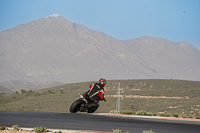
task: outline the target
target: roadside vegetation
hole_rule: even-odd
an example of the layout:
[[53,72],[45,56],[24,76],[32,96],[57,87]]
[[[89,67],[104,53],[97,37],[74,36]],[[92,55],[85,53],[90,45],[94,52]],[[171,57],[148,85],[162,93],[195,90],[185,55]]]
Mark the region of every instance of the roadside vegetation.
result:
[[[125,111],[119,112],[123,114],[138,115],[160,116],[171,117],[196,118],[200,119],[200,82],[198,81],[172,80],[152,79],[145,80],[108,80],[105,89],[105,94],[106,102],[102,101],[96,113],[107,113],[111,111],[116,109],[116,104],[118,84],[120,82],[121,88],[122,90],[121,109]],[[88,85],[94,82],[93,81],[89,82],[77,83],[63,85],[44,89],[37,91],[27,91],[22,89],[19,93],[17,90],[14,94],[0,94],[0,111],[19,111],[42,112],[52,112],[69,113],[69,108],[73,101],[80,97],[78,96],[85,92],[89,89]]]
[[[180,115],[175,113],[176,114],[161,113],[157,113],[147,112],[143,110],[135,112],[126,110],[118,112],[117,110],[112,110],[108,113],[115,114],[120,114],[133,115],[148,116],[153,116],[168,117],[173,117],[178,118],[179,116],[183,118],[192,118],[194,117],[181,116]],[[199,116],[198,116],[194,118],[199,119]]]
[[[24,131],[26,131],[24,133],[27,133],[27,131],[25,130],[23,130],[21,128],[20,129],[18,125],[14,125],[13,124],[12,129],[9,130],[9,129],[4,126],[1,126],[0,124],[0,130],[8,130],[8,132],[15,132],[19,131],[21,133],[22,132],[23,133],[23,132]],[[40,126],[36,127],[32,130],[28,131],[31,132],[32,132],[32,131],[36,133],[40,133],[47,132],[47,128],[45,127]],[[58,132],[53,132],[56,133],[63,133],[60,131]]]
[[[22,133],[28,133],[26,132],[31,133],[47,133],[45,132],[54,133],[62,133],[62,131],[57,131],[59,132],[53,131],[55,132],[48,130],[47,131],[47,127],[44,127],[40,126],[36,127],[32,130],[24,130],[20,128],[19,127],[18,125],[14,125],[13,124],[12,129],[9,129],[4,126],[2,126],[0,125],[0,132],[2,132],[1,130],[6,130],[6,132],[14,132],[19,133],[17,132]],[[126,132],[122,132],[119,128],[117,129],[112,129],[113,131],[112,133],[129,133],[128,131]],[[155,133],[151,131],[153,130],[147,131],[143,130],[143,133]],[[106,133],[110,133],[112,132],[104,132]],[[73,133],[73,132],[74,131],[70,132]],[[87,132],[88,131],[84,132],[87,133]]]
[[47,130],[47,128],[45,127],[40,126],[36,127],[32,130],[35,131],[36,133],[40,133],[48,131]]
[[1,126],[0,124],[0,130],[6,130],[6,127],[5,126]]

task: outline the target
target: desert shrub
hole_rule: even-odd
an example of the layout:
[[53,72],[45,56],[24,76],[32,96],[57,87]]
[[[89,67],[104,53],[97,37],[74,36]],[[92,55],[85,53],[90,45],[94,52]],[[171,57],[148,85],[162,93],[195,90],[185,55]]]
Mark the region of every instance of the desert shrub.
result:
[[41,95],[39,94],[41,93],[38,92],[34,93],[34,95],[35,97]]
[[56,93],[51,90],[49,88],[47,92],[49,94],[54,94]]
[[27,93],[34,93],[32,92],[34,91],[31,90],[27,91]]
[[148,112],[147,111],[147,116],[152,116],[153,114],[154,113]]
[[143,133],[155,133],[153,132],[151,131],[153,130],[147,131],[145,131],[144,129]]
[[17,91],[15,91],[15,94],[19,94],[19,92]]
[[157,114],[155,113],[151,114],[154,116],[157,116]]
[[121,133],[121,130],[117,129],[113,129],[113,133]]
[[46,127],[38,126],[39,127],[35,127],[33,131],[35,131],[37,133],[41,133],[46,131],[48,129]]
[[176,113],[177,114],[173,114],[173,117],[178,117],[180,115]]
[[62,131],[58,131],[60,132],[53,132],[56,133],[62,133]]
[[63,94],[64,94],[63,90],[60,90],[60,93]]
[[16,125],[11,126],[13,127],[13,130],[15,130],[19,131],[19,127],[20,126]]
[[195,117],[195,119],[200,119],[200,116],[196,116],[198,117]]
[[158,115],[164,117],[165,115],[165,113],[161,113]]
[[35,93],[31,90],[30,90],[26,92],[26,96],[29,96],[34,94]]
[[0,130],[6,130],[6,127],[5,126],[1,126],[0,124]]
[[26,92],[26,90],[22,89],[21,90],[21,94],[27,93]]
[[142,115],[146,116],[147,114],[147,112],[143,110],[139,111],[138,111],[134,114],[137,115]]
[[135,112],[126,110],[122,111],[120,111],[120,114],[126,114],[131,115],[135,114]]
[[54,93],[50,90],[48,90],[48,93]]
[[119,114],[119,111],[116,110],[112,110],[108,113],[115,114]]
[[188,118],[185,114],[183,114],[181,115],[179,116],[183,118]]
[[169,114],[165,114],[164,117],[171,117],[171,115]]

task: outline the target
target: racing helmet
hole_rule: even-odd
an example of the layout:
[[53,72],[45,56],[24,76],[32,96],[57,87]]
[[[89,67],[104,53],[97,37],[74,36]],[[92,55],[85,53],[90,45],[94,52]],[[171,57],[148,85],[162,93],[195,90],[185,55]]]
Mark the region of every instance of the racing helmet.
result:
[[99,81],[99,83],[101,83],[104,87],[106,83],[106,79],[101,78]]

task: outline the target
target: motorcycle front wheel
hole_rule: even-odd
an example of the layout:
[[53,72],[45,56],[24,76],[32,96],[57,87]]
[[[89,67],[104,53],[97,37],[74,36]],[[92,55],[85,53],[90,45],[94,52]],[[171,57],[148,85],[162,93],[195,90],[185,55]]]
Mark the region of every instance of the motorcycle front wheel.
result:
[[75,113],[79,111],[82,103],[83,103],[83,101],[79,99],[75,101],[74,101],[70,107],[70,111],[71,113]]

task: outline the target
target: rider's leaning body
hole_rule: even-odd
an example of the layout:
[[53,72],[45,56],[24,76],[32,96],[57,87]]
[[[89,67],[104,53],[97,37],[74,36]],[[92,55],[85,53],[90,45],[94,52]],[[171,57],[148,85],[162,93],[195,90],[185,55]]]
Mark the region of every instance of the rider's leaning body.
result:
[[96,100],[105,100],[104,95],[104,91],[105,91],[104,87],[106,83],[106,79],[101,78],[99,81],[99,83],[94,83],[89,85],[89,89],[90,88],[87,92],[83,93],[83,97],[87,98],[88,99],[92,102],[94,102]]

